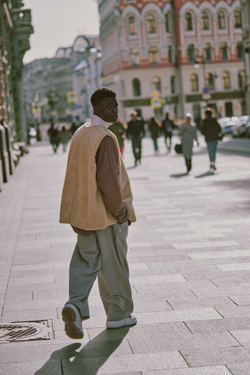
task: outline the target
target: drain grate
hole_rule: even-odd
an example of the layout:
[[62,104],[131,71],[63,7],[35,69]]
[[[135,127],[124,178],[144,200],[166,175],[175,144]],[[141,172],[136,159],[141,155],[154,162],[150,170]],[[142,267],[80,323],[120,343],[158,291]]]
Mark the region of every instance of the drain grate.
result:
[[53,324],[52,320],[40,320],[38,321],[19,321],[5,324],[3,323],[0,324],[0,343],[13,342],[25,341],[36,340],[50,340],[54,338]]

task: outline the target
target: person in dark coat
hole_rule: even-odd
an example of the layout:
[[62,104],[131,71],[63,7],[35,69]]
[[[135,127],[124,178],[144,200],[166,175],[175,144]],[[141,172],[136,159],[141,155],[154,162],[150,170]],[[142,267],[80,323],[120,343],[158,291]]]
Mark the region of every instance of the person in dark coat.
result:
[[159,154],[158,143],[158,139],[160,131],[159,124],[155,117],[151,117],[148,123],[148,130],[149,130],[154,147],[155,155],[157,155]]
[[[172,140],[172,132],[174,127],[174,123],[173,122],[169,117],[169,113],[167,113],[165,114],[165,118],[162,122],[162,131],[164,135],[165,139],[165,143],[168,150],[171,150]],[[169,138],[169,142],[168,144],[168,140]]]
[[142,139],[145,135],[144,121],[141,118],[137,117],[137,115],[136,111],[132,111],[130,114],[131,119],[132,120],[127,123],[127,126],[126,135],[128,139],[131,138],[133,152],[135,160],[135,167],[139,161],[140,164],[141,162]]
[[109,126],[109,130],[113,132],[116,136],[119,144],[121,155],[123,155],[124,141],[124,139],[126,131],[126,126],[119,120],[118,120]]
[[207,144],[207,148],[209,156],[210,162],[210,172],[213,173],[216,169],[215,162],[216,158],[216,154],[219,136],[221,132],[221,127],[220,125],[215,118],[212,117],[212,109],[208,108],[207,108],[205,112],[205,118],[202,123],[201,128],[201,133],[205,136],[205,140]]
[[182,152],[185,159],[185,161],[187,169],[187,174],[189,173],[192,168],[193,143],[193,140],[196,140],[198,146],[199,144],[196,129],[191,123],[192,121],[192,117],[190,113],[188,113],[187,112],[185,121],[181,126],[179,130],[179,137],[181,138],[182,142]]
[[54,153],[56,153],[60,143],[60,133],[58,129],[52,121],[51,124],[51,125],[47,132],[48,135],[50,139],[50,142],[53,148]]

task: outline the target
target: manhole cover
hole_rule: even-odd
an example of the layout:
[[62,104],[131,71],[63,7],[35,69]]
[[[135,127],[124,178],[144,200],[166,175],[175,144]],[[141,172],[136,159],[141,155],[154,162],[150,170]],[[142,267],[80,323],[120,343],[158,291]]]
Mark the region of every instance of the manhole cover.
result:
[[0,323],[0,343],[35,340],[48,340],[53,339],[54,335],[53,334],[53,327],[52,320],[42,320],[38,321],[20,321],[9,323]]

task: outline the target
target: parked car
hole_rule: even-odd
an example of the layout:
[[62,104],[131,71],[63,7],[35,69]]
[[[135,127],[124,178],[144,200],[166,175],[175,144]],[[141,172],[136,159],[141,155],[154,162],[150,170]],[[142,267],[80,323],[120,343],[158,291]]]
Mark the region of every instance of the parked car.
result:
[[250,138],[250,118],[249,120],[246,124],[246,136]]
[[232,116],[234,117],[226,117],[218,119],[218,123],[219,123],[222,129],[222,135],[228,134],[232,134],[232,128],[235,126],[238,121],[238,117]]
[[243,116],[239,117],[239,120],[235,126],[233,127],[232,132],[233,137],[240,137],[246,135],[246,125],[249,120],[250,119],[248,115]]

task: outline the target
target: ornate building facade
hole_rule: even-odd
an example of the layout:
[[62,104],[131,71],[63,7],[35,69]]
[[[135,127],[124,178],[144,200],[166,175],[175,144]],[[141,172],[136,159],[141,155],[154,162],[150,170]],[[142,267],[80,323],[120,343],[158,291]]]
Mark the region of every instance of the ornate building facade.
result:
[[102,48],[103,84],[112,88],[117,92],[121,108],[120,113],[122,118],[126,121],[130,110],[134,108],[146,119],[155,114],[160,120],[166,111],[170,112],[172,116],[183,118],[186,112],[191,112],[195,120],[204,115],[205,106],[211,106],[220,117],[245,114],[245,96],[244,89],[245,85],[240,0],[213,0],[209,1],[195,0],[99,0],[98,4],[101,24],[100,31],[100,40]]

